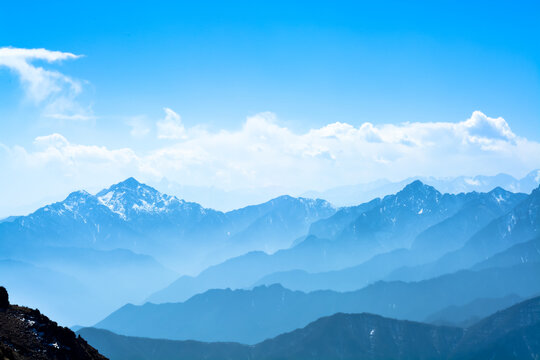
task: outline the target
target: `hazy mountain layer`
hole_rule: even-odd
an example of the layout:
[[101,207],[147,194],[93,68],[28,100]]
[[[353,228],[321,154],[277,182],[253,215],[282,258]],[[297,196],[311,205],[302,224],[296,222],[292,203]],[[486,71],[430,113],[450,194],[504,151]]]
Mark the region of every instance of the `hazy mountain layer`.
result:
[[252,359],[249,347],[238,343],[222,343],[218,342],[212,343],[187,340],[181,341],[175,340],[157,339],[119,335],[107,330],[92,328],[83,328],[77,331],[78,336],[79,335],[112,360],[199,360],[233,360]]
[[396,182],[392,182],[387,180],[379,180],[368,183],[355,185],[337,187],[323,191],[308,191],[301,196],[316,198],[322,198],[327,200],[338,206],[350,206],[369,201],[378,197],[382,197],[388,194],[397,192],[407,184],[415,180],[419,180],[426,184],[434,187],[444,193],[449,193],[456,194],[464,192],[488,192],[497,187],[500,187],[511,192],[515,192],[530,193],[532,190],[540,185],[540,170],[533,170],[521,179],[517,179],[510,175],[506,174],[500,174],[493,176],[475,176],[471,177],[463,176],[452,178],[415,177]]
[[120,250],[102,251],[90,249],[57,247],[42,247],[38,246],[11,253],[11,257],[16,260],[0,260],[1,280],[9,288],[13,298],[19,303],[24,303],[44,310],[64,325],[83,324],[92,324],[127,302],[141,302],[149,293],[165,286],[176,277],[176,273],[164,267],[149,256],[135,254],[128,250]]
[[300,359],[443,359],[456,345],[462,336],[463,330],[458,328],[442,327],[413,322],[389,319],[369,314],[347,314],[340,313],[319,319],[303,328],[265,341],[250,347],[234,343],[206,343],[191,341],[176,341],[120,336],[106,330],[91,328],[81,329],[78,333],[105,354],[113,360],[144,359]]
[[536,359],[540,354],[540,339],[538,335],[540,327],[540,298],[534,298],[497,313],[481,321],[465,331],[460,328],[430,325],[415,322],[391,319],[369,314],[346,314],[340,313],[319,319],[302,328],[278,336],[249,347],[233,343],[205,343],[193,341],[178,341],[131,337],[117,335],[106,330],[91,328],[80,329],[79,334],[113,360],[143,359],[256,359],[418,359]]
[[74,192],[63,201],[46,206],[31,214],[0,223],[0,247],[6,252],[39,245],[48,246],[64,246],[107,250],[122,248],[150,255],[178,270],[188,270],[201,269],[202,264],[211,264],[250,250],[275,250],[288,246],[298,237],[305,234],[312,222],[331,215],[335,212],[334,208],[324,200],[313,200],[283,196],[265,203],[226,213],[204,208],[198,204],[187,202],[165,194],[130,178],[94,195],[81,191]]
[[444,255],[434,262],[414,267],[396,269],[388,278],[394,280],[417,280],[431,277],[469,267],[488,258],[493,255],[517,244],[525,242],[535,238],[540,234],[540,187],[534,190],[529,196],[508,213],[492,221],[468,240],[462,248]]
[[523,298],[512,294],[507,296],[499,298],[482,298],[476,299],[462,306],[450,306],[426,317],[425,322],[437,325],[468,327],[478,322],[479,320],[496,312],[511,306],[523,300]]
[[368,312],[396,318],[421,321],[431,314],[452,305],[464,305],[478,298],[494,298],[514,294],[525,298],[540,292],[538,278],[540,263],[519,265],[509,268],[494,268],[478,271],[463,271],[415,283],[393,282],[379,282],[358,291],[342,293],[330,291],[317,291],[309,293],[288,290],[279,285],[257,287],[252,290],[212,290],[193,297],[184,303],[148,304],[140,306],[126,305],[95,325],[125,335],[175,339],[188,339],[206,341],[233,341],[247,343],[254,343],[293,329],[304,326],[317,318],[339,312]]
[[[415,238],[410,249],[400,249],[378,255],[360,265],[340,270],[318,273],[310,273],[300,270],[294,270],[270,274],[257,281],[256,285],[279,283],[288,288],[297,290],[310,291],[321,289],[329,289],[341,291],[349,291],[361,288],[369,283],[383,278],[397,268],[407,265],[421,264],[436,259],[447,252],[461,247],[468,239],[494,219],[505,214],[526,198],[526,194],[514,194],[497,187],[489,193],[469,194],[471,200],[463,205],[456,214],[426,229]],[[353,210],[360,207],[341,209],[333,216],[327,219],[318,221],[312,225],[311,231],[321,232],[313,229],[336,229],[337,224],[342,224],[343,215],[351,214]]]
[[468,329],[464,336],[452,354],[452,358],[468,359],[535,359],[540,357],[540,304],[540,297],[535,297],[498,312],[482,320]]
[[[279,251],[271,255],[255,252],[234,258],[207,269],[196,277],[184,276],[147,299],[153,302],[172,302],[183,301],[196,294],[214,288],[245,288],[257,283],[263,277],[273,273],[294,270],[292,274],[272,275],[260,283],[283,282],[295,289],[310,290],[327,288],[342,290],[358,289],[370,282],[381,278],[396,268],[404,265],[421,263],[435,259],[449,249],[457,248],[492,219],[509,211],[524,198],[524,194],[513,194],[498,188],[489,193],[473,193],[454,195],[440,193],[434,188],[415,181],[396,194],[351,208],[340,209],[332,216],[314,223],[310,229],[310,235],[292,248]],[[315,272],[328,272],[363,263],[374,255],[413,245],[413,250],[391,252],[386,256],[377,257],[356,269],[347,269],[343,274],[339,272],[312,276],[298,271]],[[325,240],[319,236],[331,236]]]
[[[46,206],[27,216],[16,217],[0,222],[0,260],[5,260],[1,265],[8,275],[4,279],[10,287],[14,297],[34,306],[38,306],[66,325],[94,323],[127,302],[140,303],[150,294],[163,288],[177,278],[178,274],[158,262],[156,257],[176,268],[187,269],[194,263],[199,267],[254,248],[272,250],[287,246],[306,232],[313,221],[332,215],[335,211],[331,205],[323,200],[299,199],[283,196],[262,204],[227,213],[218,212],[165,194],[130,178],[94,195],[81,191],[74,192],[63,201]],[[52,284],[53,292],[45,293],[41,284]],[[67,298],[73,298],[73,303],[65,304]],[[20,271],[22,265],[26,270]]]

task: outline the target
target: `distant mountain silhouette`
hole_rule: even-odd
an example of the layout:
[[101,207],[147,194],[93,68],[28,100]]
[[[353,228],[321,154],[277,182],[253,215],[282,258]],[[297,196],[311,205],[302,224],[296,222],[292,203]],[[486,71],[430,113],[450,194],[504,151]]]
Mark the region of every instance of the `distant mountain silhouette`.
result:
[[458,306],[450,306],[426,317],[425,322],[437,325],[468,327],[476,323],[481,319],[498,311],[504,309],[524,300],[523,298],[513,294],[498,298],[478,298],[464,305]]
[[[324,302],[332,300],[336,311],[369,311],[387,316],[420,320],[448,306],[461,306],[481,297],[530,296],[536,287],[527,283],[539,260],[534,241],[539,236],[540,188],[528,195],[511,193],[498,187],[486,193],[444,194],[416,179],[396,193],[356,206],[337,210],[326,201],[281,196],[265,203],[223,213],[167,195],[130,178],[92,195],[84,191],[73,192],[63,201],[46,206],[27,216],[16,217],[0,223],[0,267],[6,275],[2,278],[12,289],[13,298],[41,308],[66,325],[94,323],[127,303],[141,304],[144,298],[156,303],[185,301],[210,289],[249,288],[256,284],[280,283],[295,289],[307,290],[330,289],[349,292],[299,311],[306,318],[296,317],[294,306],[284,308],[292,318],[266,330],[240,326],[228,341],[251,335],[254,342],[268,330],[267,336],[290,330],[329,313]],[[179,276],[162,263],[172,264],[176,270],[216,263],[195,276]],[[368,294],[349,309],[349,297],[357,293]],[[201,330],[202,339],[217,340],[219,325],[209,335]],[[210,330],[221,315],[212,312],[208,318]],[[469,288],[470,295],[457,287],[458,279]],[[391,280],[420,280],[406,285]],[[501,276],[508,282],[494,283],[495,276]],[[267,310],[271,313],[277,309],[272,301]],[[406,302],[406,297],[418,299],[416,304]],[[381,300],[379,304],[375,301],[378,290]],[[423,303],[430,297],[434,304]],[[225,304],[216,302],[217,309]]]
[[239,253],[255,249],[262,250],[268,252],[274,252],[280,249],[287,248],[291,245],[293,240],[305,234],[313,222],[333,215],[336,211],[334,207],[324,200],[316,199],[295,198],[290,196],[281,196],[265,203],[246,207],[226,213],[227,219],[238,231],[228,239],[227,245],[235,249],[232,253]]
[[38,247],[26,247],[10,256],[16,260],[0,260],[1,281],[8,287],[15,301],[33,307],[38,307],[61,323],[68,325],[75,323],[91,324],[125,303],[142,301],[148,293],[164,286],[174,279],[176,275],[173,271],[165,268],[154,259],[148,256],[135,254],[128,250],[119,250],[101,251],[92,249],[36,246]]
[[[263,204],[252,206],[226,213],[214,210],[161,193],[153,188],[139,182],[132,177],[94,195],[84,191],[73,192],[63,201],[46,206],[29,215],[0,223],[0,237],[7,240],[0,245],[2,250],[8,252],[25,246],[65,246],[108,250],[122,248],[150,255],[174,268],[189,270],[191,265],[206,261],[210,263],[251,250],[276,250],[282,247],[287,247],[298,237],[306,233],[311,223],[334,213],[335,209],[325,201],[282,196]],[[208,258],[211,252],[216,258]]]
[[396,182],[392,182],[388,180],[378,180],[368,183],[354,185],[342,186],[321,191],[311,191],[305,193],[301,196],[317,198],[323,198],[338,206],[349,206],[363,203],[375,198],[384,196],[388,194],[397,192],[407,184],[415,180],[419,180],[426,184],[434,187],[443,193],[449,193],[456,194],[464,192],[488,192],[497,187],[500,187],[508,191],[513,192],[530,193],[532,190],[540,185],[540,170],[533,170],[521,179],[517,179],[510,175],[506,174],[499,174],[492,176],[460,176],[453,178],[415,177]]
[[84,340],[76,336],[69,328],[60,327],[38,311],[15,305],[0,306],[0,358],[12,360],[42,360],[57,359],[106,360],[101,354]]
[[522,243],[519,243],[501,252],[491,256],[485,260],[473,266],[472,269],[478,270],[493,267],[508,267],[523,263],[540,263],[540,236]]
[[339,313],[332,316],[322,318],[311,323],[304,328],[270,339],[250,347],[234,343],[206,343],[191,341],[176,341],[120,336],[106,330],[91,328],[82,329],[77,332],[113,360],[168,358],[166,359],[238,359],[404,359],[445,359],[445,355],[449,353],[462,337],[463,330],[458,328],[441,327],[413,322],[395,320],[368,314],[347,314]]
[[275,337],[256,345],[253,350],[253,357],[259,359],[431,359],[444,359],[462,336],[463,330],[458,328],[440,327],[414,322],[390,319],[375,315],[367,314],[347,314],[339,313],[328,317],[321,318],[301,329]]
[[[326,201],[283,196],[265,203],[226,213],[204,208],[198,204],[187,202],[160,192],[151,187],[130,178],[92,195],[85,191],[74,191],[63,201],[46,206],[27,216],[16,217],[0,223],[0,266],[8,275],[3,279],[10,288],[15,299],[43,309],[66,325],[93,323],[127,302],[140,302],[150,294],[165,287],[178,277],[177,273],[161,264],[166,263],[176,268],[189,269],[194,263],[199,267],[254,249],[274,250],[288,246],[297,238],[306,233],[312,222],[333,214],[336,210]],[[50,284],[56,291],[49,292],[43,291],[42,283]],[[69,296],[79,299],[73,303],[62,305]]]
[[[270,274],[257,281],[255,285],[279,283],[288,288],[296,290],[309,291],[320,289],[330,289],[340,291],[349,291],[361,288],[369,283],[383,278],[397,268],[407,265],[421,264],[435,259],[449,251],[458,249],[472,236],[484,227],[492,220],[505,214],[526,198],[526,194],[514,194],[497,187],[489,193],[479,193],[467,194],[472,199],[467,202],[452,216],[422,231],[414,240],[410,249],[400,249],[377,255],[371,259],[359,265],[341,270],[317,273],[310,273],[300,270],[294,270]],[[341,210],[331,217],[314,223],[311,227],[312,231],[320,232],[324,229],[335,229],[338,223],[342,223],[343,215],[353,213],[352,209],[359,209],[355,207]]]
[[170,360],[222,360],[249,360],[253,359],[250,354],[250,348],[245,345],[237,343],[230,343],[220,342],[212,343],[187,340],[181,341],[177,340],[155,339],[139,337],[133,337],[116,334],[107,330],[94,328],[83,328],[77,331],[78,336],[79,335],[107,356],[112,360],[153,360],[157,359]]
[[[89,299],[99,302],[101,294],[92,294],[88,288],[73,276],[23,262],[11,260],[0,260],[0,280],[6,287],[10,289],[10,295],[13,303],[23,303],[31,307],[35,308],[39,306],[45,312],[54,315],[56,320],[60,322],[66,322],[72,315],[81,313],[81,305],[88,303]],[[83,316],[87,321],[93,319],[96,314],[90,318]],[[94,312],[96,307],[90,307]]]
[[538,187],[524,200],[508,213],[492,221],[467,241],[462,248],[446,254],[434,262],[414,267],[396,269],[388,278],[394,280],[418,280],[427,278],[469,267],[513,246],[533,239],[540,235],[540,187]]
[[[440,193],[434,188],[415,181],[397,193],[355,207],[338,210],[334,215],[314,223],[310,229],[310,235],[290,249],[281,250],[271,255],[259,252],[254,252],[230,259],[218,265],[210,267],[196,277],[184,276],[148,298],[152,303],[183,301],[196,294],[214,288],[245,288],[257,283],[263,277],[273,273],[294,270],[293,274],[273,275],[259,283],[283,282],[295,289],[309,290],[322,289],[352,290],[357,289],[372,281],[380,279],[397,267],[436,259],[444,250],[458,248],[471,236],[495,217],[504,214],[525,198],[525,194],[513,194],[497,188],[490,193],[473,193],[453,195]],[[333,271],[360,264],[377,254],[393,251],[386,256],[381,255],[357,269],[347,269],[343,274],[339,272],[314,276],[303,274],[297,270],[314,273]],[[412,245],[414,249],[410,252],[395,249],[407,248]],[[431,234],[429,242],[426,236],[422,237],[427,231]],[[416,240],[425,244],[414,247]],[[430,248],[424,252],[423,247]]]
[[501,311],[481,321],[466,330],[457,327],[437,326],[408,321],[391,319],[366,313],[356,314],[339,313],[313,321],[306,326],[250,346],[241,345],[236,343],[206,343],[194,341],[179,341],[131,337],[118,335],[106,330],[91,328],[81,329],[78,333],[99,349],[113,360],[166,358],[172,360],[188,358],[193,360],[204,359],[260,359],[264,360],[293,359],[308,359],[312,360],[333,359],[446,359],[450,360],[481,359],[536,359],[540,354],[539,328],[540,322],[540,296],[523,302]]
[[125,305],[94,326],[125,335],[175,339],[188,339],[206,341],[233,341],[251,344],[293,329],[304,326],[317,318],[339,312],[355,313],[366,312],[397,318],[421,321],[431,314],[453,305],[461,306],[479,298],[495,298],[513,294],[526,298],[540,292],[538,278],[540,263],[530,263],[507,268],[491,268],[479,271],[463,271],[419,282],[410,283],[398,282],[379,282],[357,291],[341,293],[330,291],[317,291],[309,293],[288,290],[279,285],[263,286],[248,290],[211,290],[193,297],[182,303],[146,304],[141,306]]
[[540,357],[540,297],[535,297],[498,312],[482,320],[468,329],[463,338],[453,352],[452,357],[460,359],[536,359]]
[[[408,247],[420,232],[452,215],[457,211],[469,200],[470,194],[462,194],[458,195],[442,194],[434,188],[416,180],[406,186],[394,195],[385,196],[377,205],[359,214],[352,222],[346,223],[345,227],[330,239],[341,242],[349,242],[353,241],[373,253],[373,250],[390,250],[401,247]],[[311,229],[310,235],[321,237]],[[331,217],[327,221],[333,221]]]

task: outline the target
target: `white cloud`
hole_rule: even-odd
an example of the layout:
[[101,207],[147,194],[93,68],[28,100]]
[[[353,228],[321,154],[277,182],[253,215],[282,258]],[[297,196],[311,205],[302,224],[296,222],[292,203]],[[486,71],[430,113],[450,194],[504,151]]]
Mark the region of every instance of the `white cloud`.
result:
[[131,127],[130,134],[132,137],[137,138],[143,138],[149,134],[150,130],[146,123],[145,118],[144,116],[137,116],[131,118],[126,121],[126,124]]
[[43,105],[43,116],[59,119],[78,120],[86,120],[93,117],[89,108],[82,107],[76,100],[77,96],[82,92],[82,83],[55,70],[46,69],[33,63],[41,60],[50,63],[79,58],[82,56],[67,52],[53,51],[45,49],[27,49],[4,47],[0,49],[0,67],[7,67],[18,76],[28,99],[38,105]]
[[478,138],[512,140],[517,136],[513,134],[507,122],[502,118],[490,118],[481,112],[476,110],[471,117],[471,118],[460,124],[470,137]]
[[184,185],[211,186],[225,189],[275,187],[304,190],[325,188],[385,178],[396,180],[418,175],[447,176],[507,173],[522,174],[540,166],[540,143],[514,134],[505,119],[491,118],[477,111],[469,119],[456,123],[442,122],[390,124],[374,125],[366,122],[358,126],[336,122],[320,128],[298,133],[279,125],[274,114],[264,113],[248,118],[240,129],[233,131],[224,130],[211,132],[198,128],[184,129],[177,114],[168,110],[165,122],[171,122],[183,130],[174,133],[167,125],[162,128],[171,140],[173,135],[180,141],[142,153],[128,148],[112,149],[102,146],[74,144],[60,134],[35,138],[33,150],[19,147],[4,148],[12,164],[12,174],[28,169],[38,183],[44,178],[54,178],[56,183],[70,180],[73,188],[88,186],[103,186],[129,176],[135,176],[144,181],[156,181],[164,177]]
[[42,166],[52,163],[58,163],[69,167],[76,167],[82,170],[88,165],[107,165],[123,166],[138,161],[138,157],[133,150],[127,148],[111,150],[103,146],[89,145],[72,144],[62,135],[55,133],[50,135],[37,137],[34,141],[34,145],[38,151],[27,153],[23,148],[18,148],[26,161],[33,162]]
[[186,135],[184,126],[181,121],[181,117],[175,112],[169,108],[163,108],[166,114],[165,118],[161,120],[156,123],[157,129],[157,135],[159,139],[183,139]]

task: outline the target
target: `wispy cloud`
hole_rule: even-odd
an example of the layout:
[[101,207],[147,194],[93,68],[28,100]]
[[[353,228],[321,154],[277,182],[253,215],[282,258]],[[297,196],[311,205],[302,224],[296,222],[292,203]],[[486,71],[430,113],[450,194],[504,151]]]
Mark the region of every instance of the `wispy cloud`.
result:
[[130,118],[126,120],[126,124],[131,128],[130,133],[131,136],[135,138],[143,138],[149,134],[150,130],[150,129],[145,120],[145,116],[136,116]]
[[165,114],[165,118],[161,120],[156,123],[157,129],[157,135],[159,139],[182,139],[186,137],[186,133],[185,128],[181,121],[181,117],[175,112],[169,108],[164,108]]
[[47,69],[34,63],[38,61],[43,61],[47,63],[53,63],[68,60],[78,59],[82,56],[67,52],[53,51],[45,49],[27,49],[8,47],[2,47],[0,51],[0,67],[7,67],[17,75],[24,89],[27,98],[37,105],[43,106],[43,116],[65,120],[85,120],[93,118],[89,107],[84,107],[78,103],[76,98],[82,91],[83,87],[81,81],[74,79],[55,70]]

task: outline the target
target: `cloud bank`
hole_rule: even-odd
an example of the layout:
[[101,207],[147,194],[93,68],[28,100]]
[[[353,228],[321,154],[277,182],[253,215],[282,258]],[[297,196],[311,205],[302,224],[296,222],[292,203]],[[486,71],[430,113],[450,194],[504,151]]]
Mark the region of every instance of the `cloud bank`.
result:
[[82,185],[100,187],[133,175],[144,181],[156,182],[164,178],[184,185],[209,186],[227,189],[274,187],[303,190],[321,189],[348,184],[354,184],[381,178],[396,180],[418,175],[445,176],[492,174],[503,172],[520,175],[540,166],[540,144],[515,134],[504,119],[489,117],[476,110],[469,119],[453,123],[443,122],[387,124],[375,125],[367,122],[358,126],[337,122],[301,133],[294,132],[280,125],[273,113],[262,113],[248,118],[239,129],[232,131],[223,130],[212,132],[195,128],[184,128],[178,115],[170,109],[166,109],[166,118],[157,123],[158,137],[170,140],[168,144],[150,151],[141,152],[128,148],[111,149],[107,147],[73,143],[60,134],[53,134],[36,138],[32,148],[14,147],[3,147],[3,152],[11,171],[21,174],[28,173],[37,179],[48,178],[51,182],[72,184],[76,189]]

